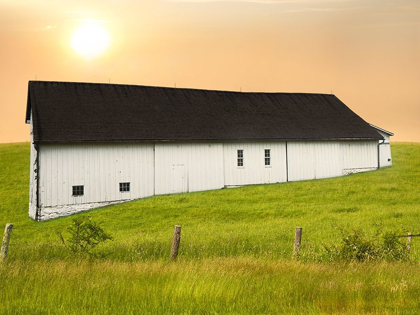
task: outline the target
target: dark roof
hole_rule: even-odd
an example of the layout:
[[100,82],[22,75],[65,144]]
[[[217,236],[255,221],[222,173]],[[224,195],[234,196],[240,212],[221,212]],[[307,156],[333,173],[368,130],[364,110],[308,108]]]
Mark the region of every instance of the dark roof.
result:
[[382,136],[351,110],[334,95],[324,94],[290,93],[251,93],[127,85],[59,82],[29,81],[26,119],[28,123],[32,112],[34,142],[83,142],[158,141],[273,140],[364,139],[382,139]]

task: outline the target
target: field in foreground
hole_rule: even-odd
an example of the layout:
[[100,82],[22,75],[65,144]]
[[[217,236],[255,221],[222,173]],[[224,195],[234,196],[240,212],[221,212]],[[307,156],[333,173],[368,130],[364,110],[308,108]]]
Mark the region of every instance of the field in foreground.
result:
[[[8,261],[0,267],[0,275],[3,285],[0,295],[0,313],[9,314],[48,313],[85,314],[127,313],[158,314],[167,313],[196,314],[219,313],[256,314],[278,313],[403,314],[417,314],[420,307],[416,294],[420,288],[419,257],[420,240],[413,239],[410,261],[402,263],[329,263],[322,248],[340,242],[340,229],[362,229],[369,237],[378,231],[420,232],[420,144],[393,144],[393,167],[372,172],[331,179],[246,187],[188,194],[159,196],[96,210],[70,217],[39,223],[31,221],[27,216],[29,160],[29,144],[0,145],[0,226],[10,221],[14,225]],[[63,231],[74,217],[84,217],[89,215],[114,236],[115,240],[102,247],[100,251],[106,258],[80,262],[70,258],[60,243],[55,231]],[[182,225],[180,256],[176,263],[169,263],[168,258],[172,233],[174,224]],[[291,260],[294,226],[303,226],[302,256],[300,261]]]

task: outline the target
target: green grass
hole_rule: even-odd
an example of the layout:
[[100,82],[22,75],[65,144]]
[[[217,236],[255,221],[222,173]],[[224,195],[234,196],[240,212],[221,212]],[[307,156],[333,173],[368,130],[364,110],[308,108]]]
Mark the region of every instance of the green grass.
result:
[[7,314],[208,314],[359,314],[417,314],[420,306],[418,295],[420,285],[417,265],[385,264],[319,265],[282,261],[267,262],[246,258],[237,259],[229,258],[208,260],[191,261],[180,264],[168,264],[163,262],[133,263],[100,262],[73,264],[66,262],[43,263],[21,262],[8,265],[7,269],[0,267],[0,276],[4,284],[2,288],[0,313]]
[[[0,280],[13,286],[0,292],[0,314],[27,313],[106,314],[124,313],[233,314],[303,314],[341,313],[348,314],[418,314],[419,305],[415,295],[420,288],[420,276],[418,265],[420,257],[420,239],[413,238],[410,262],[398,263],[329,264],[322,258],[323,247],[338,243],[340,239],[339,227],[363,229],[370,236],[378,229],[420,234],[420,144],[398,143],[392,145],[394,166],[376,171],[331,179],[244,187],[186,194],[157,196],[45,222],[35,222],[28,218],[29,144],[0,144],[0,227],[9,222],[14,224],[7,262],[0,266]],[[107,258],[90,262],[80,262],[68,257],[55,232],[68,226],[73,218],[89,215],[116,239],[104,245],[100,250]],[[168,259],[174,224],[182,225],[180,254],[177,263],[169,263]],[[295,226],[303,227],[301,262],[291,259]]]

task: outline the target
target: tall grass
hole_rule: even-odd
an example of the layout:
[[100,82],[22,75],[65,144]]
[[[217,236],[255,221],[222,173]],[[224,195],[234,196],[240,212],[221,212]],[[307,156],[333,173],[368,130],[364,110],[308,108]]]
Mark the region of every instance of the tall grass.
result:
[[[392,146],[394,165],[377,171],[330,179],[243,187],[185,194],[157,196],[45,222],[35,222],[28,218],[29,144],[0,145],[0,228],[8,221],[15,225],[10,244],[8,261],[0,267],[0,278],[6,286],[0,290],[0,314],[26,313],[107,314],[123,313],[144,314],[178,313],[185,314],[259,314],[312,314],[332,313],[349,314],[417,314],[419,307],[415,293],[419,289],[418,264],[420,253],[418,239],[413,238],[409,262],[397,263],[329,264],[323,255],[324,247],[341,242],[340,228],[363,230],[365,235],[374,235],[377,230],[420,233],[420,144],[399,143]],[[89,215],[116,239],[101,247],[100,252],[104,258],[92,261],[77,261],[70,257],[59,241],[55,230],[64,231],[74,217],[83,217]],[[177,263],[167,263],[174,224],[182,225],[180,254]],[[300,261],[291,260],[295,225],[304,227]]]
[[213,260],[183,261],[173,264],[161,262],[138,263],[96,262],[61,262],[47,263],[18,262],[0,267],[0,276],[4,284],[0,296],[0,313],[5,314],[180,314],[360,314],[418,314],[420,303],[417,295],[420,288],[420,278],[417,266],[410,264],[359,264],[343,265],[303,264],[298,262],[284,261],[267,262],[249,258],[218,258]]

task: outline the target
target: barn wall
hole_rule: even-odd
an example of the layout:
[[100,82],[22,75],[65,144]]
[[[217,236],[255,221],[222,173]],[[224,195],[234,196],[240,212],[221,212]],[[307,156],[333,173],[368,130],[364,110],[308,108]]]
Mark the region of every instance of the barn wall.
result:
[[289,181],[296,181],[341,176],[343,171],[343,160],[340,142],[336,141],[313,141],[309,142],[303,141],[296,141],[294,142],[288,142],[288,150]]
[[[234,186],[254,184],[284,182],[287,180],[286,169],[286,147],[285,142],[256,142],[252,143],[246,142],[240,142],[236,143],[225,143],[223,153],[224,162],[225,186]],[[243,166],[237,166],[237,150],[243,150]],[[265,150],[270,149],[271,166],[265,166]]]
[[[65,208],[66,212],[72,213],[99,206],[98,202],[104,205],[120,201],[150,196],[154,194],[154,156],[153,145],[147,144],[97,144],[93,145],[85,144],[62,144],[58,145],[42,145],[39,158],[40,170],[40,203],[43,208],[41,220],[56,216],[59,207],[67,205],[74,205],[69,209]],[[84,196],[72,196],[72,185],[84,185]],[[119,182],[130,182],[130,192],[119,192]]]
[[380,167],[391,166],[392,164],[391,152],[391,148],[390,143],[384,143],[379,145],[380,151]]
[[155,146],[155,177],[156,183],[155,190],[155,194],[164,194],[188,192],[216,189],[220,189],[224,186],[223,167],[223,149],[222,144],[212,143],[187,144],[177,143],[167,143],[163,144],[157,143]]
[[288,177],[290,181],[308,180],[333,177],[376,169],[378,165],[378,145],[377,141],[313,141],[309,142],[301,141],[295,141],[293,142],[288,142]]
[[30,129],[30,141],[31,145],[30,154],[30,174],[29,197],[29,215],[32,219],[36,219],[37,203],[37,195],[36,191],[37,185],[37,151],[33,142],[33,129],[32,120],[31,118]]
[[384,141],[379,141],[380,157],[380,167],[391,166],[392,164],[391,148],[390,141],[390,135],[385,133],[378,130],[377,131],[384,137]]
[[378,141],[342,141],[343,161],[343,175],[377,169],[378,165]]
[[[184,143],[128,144],[72,144],[40,145],[38,162],[39,166],[39,202],[42,209],[40,220],[44,220],[106,205],[154,195],[219,189],[223,187],[314,179],[338,176],[378,168],[378,141],[317,141],[313,142],[293,141],[290,142]],[[36,158],[36,152],[33,146],[31,155],[30,216],[35,219],[36,201],[36,184],[34,167]],[[84,185],[84,196],[72,196],[73,185]],[[119,182],[130,182],[130,192],[119,192]],[[243,166],[237,166],[237,150],[243,150]],[[270,166],[265,165],[265,149],[270,149]]]

